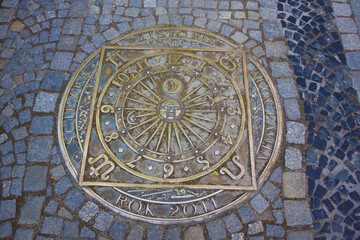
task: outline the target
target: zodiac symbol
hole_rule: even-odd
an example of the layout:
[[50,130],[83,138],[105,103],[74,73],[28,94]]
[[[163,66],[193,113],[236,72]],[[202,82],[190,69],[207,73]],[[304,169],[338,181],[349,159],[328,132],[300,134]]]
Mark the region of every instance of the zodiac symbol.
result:
[[138,123],[135,121],[136,115],[135,117],[135,112],[133,111],[129,113],[127,117],[127,122],[132,125],[136,125]]

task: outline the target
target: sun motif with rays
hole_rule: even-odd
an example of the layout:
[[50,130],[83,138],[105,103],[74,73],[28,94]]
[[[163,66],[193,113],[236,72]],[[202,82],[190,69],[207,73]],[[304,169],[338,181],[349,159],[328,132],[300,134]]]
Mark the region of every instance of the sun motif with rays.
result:
[[[104,143],[110,149],[115,149],[115,143],[112,139],[119,138],[125,143],[126,149],[130,149],[134,161],[122,160],[130,155],[130,153],[122,158],[121,153],[114,157],[125,162],[124,167],[132,171],[136,169],[143,175],[153,174],[150,170],[161,164],[166,164],[161,168],[171,167],[171,172],[176,170],[175,163],[183,163],[190,160],[201,161],[214,144],[221,141],[222,134],[227,122],[228,96],[237,96],[231,101],[237,103],[243,114],[244,112],[243,100],[237,91],[233,89],[223,92],[222,88],[214,80],[227,77],[225,75],[221,76],[221,71],[214,69],[212,74],[208,73],[201,68],[201,59],[190,54],[183,56],[183,64],[168,64],[162,60],[169,57],[165,52],[145,59],[151,67],[139,71],[134,68],[135,62],[121,70],[121,74],[125,73],[129,77],[120,91],[112,90],[112,84],[105,88],[101,98],[107,99],[116,97],[116,102],[113,107],[117,131],[112,133],[104,133]],[[180,166],[184,176],[194,174],[194,166],[184,164]],[[233,130],[235,138],[243,133],[238,129]],[[221,156],[214,156],[212,160],[216,163],[221,161]],[[135,163],[143,162],[144,164],[135,167]],[[231,144],[224,152],[231,151]],[[236,126],[241,125],[242,116]],[[200,167],[197,172],[200,173],[204,167]],[[109,81],[118,81],[118,77]],[[138,62],[145,61],[139,58]],[[104,124],[103,130],[107,129]],[[116,151],[110,150],[111,154]],[[149,161],[153,162],[149,166]],[[143,159],[148,161],[139,161]]]

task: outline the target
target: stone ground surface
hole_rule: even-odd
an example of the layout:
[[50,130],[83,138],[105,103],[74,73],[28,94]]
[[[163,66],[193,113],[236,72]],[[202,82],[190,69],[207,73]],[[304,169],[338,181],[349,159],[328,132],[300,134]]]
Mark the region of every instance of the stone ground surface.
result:
[[[56,0],[2,0],[0,10],[0,189],[0,239],[43,239],[66,238],[111,239],[325,239],[358,239],[360,235],[360,196],[359,192],[360,170],[360,115],[358,98],[360,87],[360,3],[356,0],[252,0],[230,1],[178,0],[78,0],[74,1]],[[283,108],[285,135],[280,154],[269,178],[247,201],[230,211],[207,222],[196,224],[165,226],[147,224],[116,215],[93,200],[79,187],[67,171],[58,148],[56,129],[57,114],[62,93],[70,77],[85,58],[99,47],[105,45],[112,39],[134,30],[150,27],[168,25],[198,27],[220,34],[243,46],[260,59],[277,87]]]

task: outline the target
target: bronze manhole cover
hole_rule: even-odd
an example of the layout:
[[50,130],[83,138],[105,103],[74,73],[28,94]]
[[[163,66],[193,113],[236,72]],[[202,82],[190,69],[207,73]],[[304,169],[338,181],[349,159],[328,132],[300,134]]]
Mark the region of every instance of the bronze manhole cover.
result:
[[73,76],[64,94],[60,108],[58,127],[60,145],[67,165],[74,177],[89,194],[114,211],[133,218],[155,223],[180,223],[203,220],[211,215],[231,207],[245,198],[264,180],[276,158],[281,140],[282,121],[278,99],[271,81],[261,66],[250,56],[222,37],[193,28],[156,28],[133,33],[115,40],[108,46],[101,48],[89,57]]

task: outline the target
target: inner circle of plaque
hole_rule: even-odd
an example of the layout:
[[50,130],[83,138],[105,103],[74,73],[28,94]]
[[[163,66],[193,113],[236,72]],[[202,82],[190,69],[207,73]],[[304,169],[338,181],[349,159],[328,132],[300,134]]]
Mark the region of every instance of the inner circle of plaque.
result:
[[[201,62],[205,61],[217,71],[216,78],[222,77],[227,81],[231,82],[232,89],[229,94],[235,94],[238,101],[238,106],[241,111],[241,117],[237,128],[238,132],[231,149],[218,158],[217,162],[212,167],[206,168],[202,165],[197,164],[204,156],[220,138],[226,125],[226,115],[225,111],[227,107],[224,100],[225,96],[211,77],[191,67],[182,65],[171,66],[162,64],[170,54],[175,52],[162,52],[158,54],[145,55],[149,64],[153,62],[154,66],[138,72],[131,72],[135,77],[127,79],[123,88],[116,91],[109,88],[118,75],[124,76],[124,72],[144,59],[144,57],[132,61],[117,70],[118,74],[114,74],[113,78],[109,79],[99,98],[97,116],[97,123],[100,127],[99,134],[102,142],[110,156],[122,167],[133,174],[143,178],[156,181],[181,182],[195,179],[215,170],[232,155],[240,141],[244,131],[245,113],[245,106],[239,89],[223,68],[208,60],[190,53],[182,52],[181,55],[185,56],[189,66],[194,60]],[[115,154],[117,146],[116,141],[119,136],[137,156],[153,161],[152,168],[160,167],[156,162],[165,163],[164,168],[168,168],[168,172],[164,174],[160,172],[135,170],[135,167],[129,167],[123,159]],[[108,102],[103,102],[104,96],[109,95],[110,90],[113,99],[117,98],[113,119],[118,129],[108,130],[108,136],[104,136],[102,129],[109,128],[106,124],[110,119],[101,120],[101,106],[109,106]],[[200,125],[195,130],[189,124],[196,124],[197,119],[207,119],[208,124],[204,126]],[[186,161],[192,161],[196,164],[178,164]],[[216,100],[216,104],[208,101],[209,97]],[[151,82],[160,82],[155,86],[151,86]],[[201,111],[202,115],[197,115],[195,111]],[[181,170],[186,167],[190,169],[187,171]],[[181,173],[177,176],[170,173]],[[201,93],[194,96],[195,91]],[[153,139],[153,146],[149,146]],[[183,141],[185,137],[188,142]]]
[[58,132],[59,145],[70,173],[87,193],[112,211],[137,220],[160,224],[178,224],[203,221],[232,208],[249,197],[267,178],[278,154],[282,137],[282,114],[276,90],[265,70],[257,60],[226,38],[198,28],[180,27],[158,27],[133,32],[115,39],[89,56],[73,75],[64,92],[59,109]]

